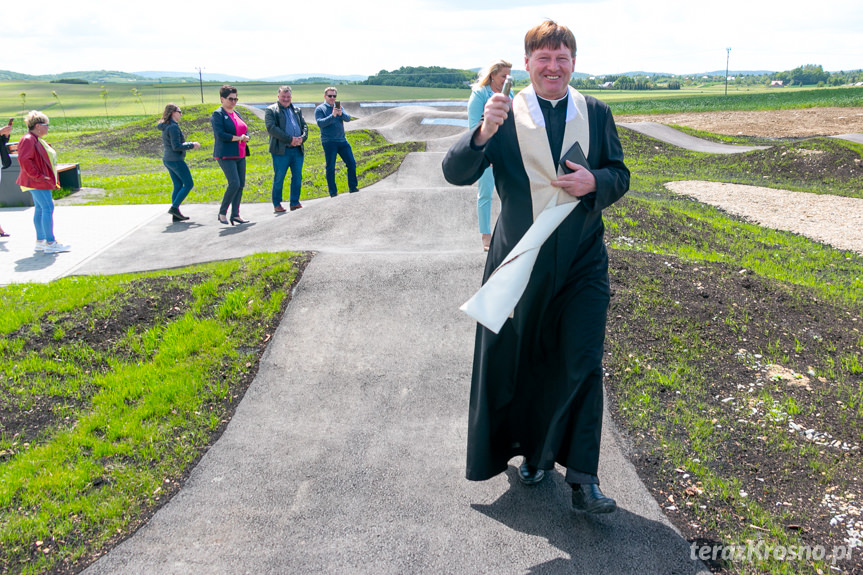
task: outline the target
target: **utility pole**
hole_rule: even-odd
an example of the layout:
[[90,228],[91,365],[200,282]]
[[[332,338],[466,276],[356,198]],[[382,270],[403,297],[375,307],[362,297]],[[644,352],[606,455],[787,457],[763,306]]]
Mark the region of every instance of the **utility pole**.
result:
[[731,49],[729,46],[727,49],[726,47],[727,53],[726,69],[725,80],[725,96],[727,96],[728,81],[729,67],[730,53]]
[[202,73],[203,67],[196,67],[196,69],[199,73],[199,82],[201,98],[201,102],[203,105],[204,101],[203,92],[202,77]]

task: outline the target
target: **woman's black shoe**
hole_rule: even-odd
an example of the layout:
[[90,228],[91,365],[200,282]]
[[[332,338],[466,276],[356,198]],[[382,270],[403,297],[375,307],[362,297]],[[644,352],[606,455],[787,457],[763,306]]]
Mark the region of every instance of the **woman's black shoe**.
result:
[[243,224],[249,223],[249,220],[245,220],[238,216],[232,216],[230,219],[231,225],[238,224],[238,225]]
[[167,212],[173,216],[173,222],[184,221],[190,219],[190,218],[183,215],[179,210],[179,209],[172,206]]

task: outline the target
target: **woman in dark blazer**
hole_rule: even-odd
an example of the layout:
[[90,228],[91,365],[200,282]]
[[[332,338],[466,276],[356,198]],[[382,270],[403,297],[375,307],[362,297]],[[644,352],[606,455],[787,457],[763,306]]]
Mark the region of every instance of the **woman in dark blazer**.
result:
[[[221,224],[244,224],[249,222],[240,217],[239,208],[245,183],[246,161],[249,151],[247,143],[250,139],[247,133],[249,128],[234,109],[238,101],[236,88],[230,85],[223,85],[220,90],[221,107],[212,112],[211,125],[214,135],[214,156],[226,177],[227,185],[217,218]],[[227,212],[230,205],[232,214],[228,220]]]
[[185,161],[185,154],[187,150],[200,149],[200,144],[196,142],[186,142],[178,123],[183,113],[177,105],[170,103],[165,108],[163,115],[157,127],[162,133],[163,151],[163,163],[167,168],[173,184],[173,189],[171,199],[171,206],[167,212],[173,216],[173,222],[184,221],[190,219],[179,211],[179,207],[193,187],[194,183],[191,173]]

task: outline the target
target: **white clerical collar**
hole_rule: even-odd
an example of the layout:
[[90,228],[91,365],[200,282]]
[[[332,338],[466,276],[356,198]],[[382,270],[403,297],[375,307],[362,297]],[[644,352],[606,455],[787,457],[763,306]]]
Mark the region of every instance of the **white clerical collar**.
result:
[[568,95],[568,93],[561,98],[554,100],[547,99],[537,96],[537,98],[545,101],[550,103],[552,108],[556,108],[557,104],[564,100]]
[[[528,104],[528,108],[535,125],[539,127],[545,127],[545,121],[541,110],[539,106],[538,97],[535,92],[533,85],[531,83],[519,93],[524,93]],[[579,113],[575,105],[574,88],[568,85],[568,94],[569,98],[567,104],[566,122],[570,122],[577,117]],[[559,99],[551,102],[556,103],[564,98]]]

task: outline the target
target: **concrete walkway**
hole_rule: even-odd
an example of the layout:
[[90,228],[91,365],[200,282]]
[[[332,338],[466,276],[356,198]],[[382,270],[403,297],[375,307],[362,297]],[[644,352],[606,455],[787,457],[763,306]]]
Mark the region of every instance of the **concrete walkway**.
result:
[[685,149],[701,152],[725,154],[739,153],[768,148],[771,146],[750,146],[718,143],[704,140],[680,131],[667,125],[653,122],[622,122],[618,125]]
[[[221,439],[204,456],[181,491],[135,534],[85,571],[89,574],[434,573],[708,573],[701,564],[691,560],[689,546],[671,526],[628,462],[625,446],[606,413],[600,471],[605,491],[619,501],[620,511],[609,516],[591,517],[569,510],[569,492],[560,470],[536,488],[525,488],[516,480],[514,467],[490,481],[475,483],[464,480],[465,441],[474,323],[457,309],[479,286],[484,258],[475,221],[475,188],[449,187],[440,176],[440,161],[450,136],[445,134],[424,153],[410,155],[396,175],[356,194],[306,201],[302,210],[275,216],[268,205],[245,205],[242,212],[253,224],[231,228],[217,224],[215,204],[183,207],[191,221],[173,225],[163,206],[145,206],[91,217],[93,208],[57,208],[57,236],[77,247],[67,272],[95,274],[156,269],[285,249],[315,251],[253,382]],[[0,223],[10,225],[14,240],[0,262],[28,232],[24,214],[1,210]],[[120,228],[85,256],[83,239],[104,221]],[[45,280],[63,274],[59,265],[73,254],[59,254],[43,267]],[[13,280],[36,272],[13,268]]]

